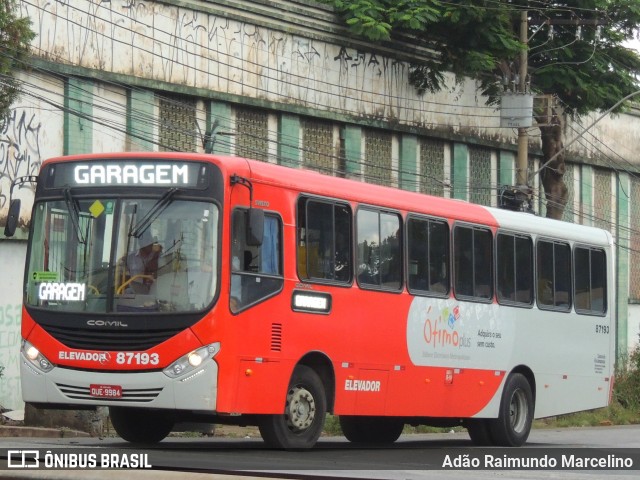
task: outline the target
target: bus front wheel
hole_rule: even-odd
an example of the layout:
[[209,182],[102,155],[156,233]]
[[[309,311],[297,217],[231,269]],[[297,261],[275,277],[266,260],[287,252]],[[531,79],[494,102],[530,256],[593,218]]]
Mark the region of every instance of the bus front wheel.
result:
[[525,376],[515,372],[507,378],[501,400],[500,409],[498,418],[489,422],[490,435],[496,445],[501,446],[517,447],[523,445],[529,436],[534,414],[534,402],[531,387]]
[[304,365],[300,365],[295,368],[291,378],[287,393],[284,414],[266,416],[259,425],[259,429],[264,441],[271,447],[285,449],[307,449],[313,447],[317,441],[323,429],[327,406],[324,386],[318,374],[312,369]]
[[174,425],[174,421],[164,412],[146,409],[119,407],[109,407],[109,414],[111,422],[117,434],[126,441],[134,443],[149,444],[157,443],[164,439],[171,431]]
[[394,443],[400,436],[404,427],[403,421],[392,417],[345,416],[340,416],[339,418],[341,429],[344,435],[350,442],[357,443]]

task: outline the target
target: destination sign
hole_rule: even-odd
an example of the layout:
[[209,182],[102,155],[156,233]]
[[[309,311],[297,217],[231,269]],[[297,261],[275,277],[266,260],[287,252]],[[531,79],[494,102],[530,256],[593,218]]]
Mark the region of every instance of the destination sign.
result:
[[93,162],[63,163],[52,166],[49,176],[50,186],[57,188],[67,186],[116,186],[123,185],[201,188],[206,186],[204,173],[206,165],[190,162],[170,162],[166,161],[158,162],[149,161],[143,162],[97,162]]

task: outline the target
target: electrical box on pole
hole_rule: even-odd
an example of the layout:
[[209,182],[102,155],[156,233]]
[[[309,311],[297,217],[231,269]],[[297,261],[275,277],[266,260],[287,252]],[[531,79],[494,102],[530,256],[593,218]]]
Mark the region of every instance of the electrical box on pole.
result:
[[530,94],[512,93],[506,93],[501,97],[500,118],[500,126],[508,128],[527,128],[532,126],[533,122],[533,102],[534,96]]

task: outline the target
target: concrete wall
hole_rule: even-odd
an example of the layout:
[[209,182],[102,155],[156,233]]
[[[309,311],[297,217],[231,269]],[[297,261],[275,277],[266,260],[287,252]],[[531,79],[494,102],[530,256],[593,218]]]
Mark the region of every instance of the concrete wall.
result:
[[[47,100],[58,100],[63,94],[62,82],[51,77],[31,73],[30,75],[22,74],[17,78],[34,86],[39,92],[38,98],[33,96],[22,96],[14,105],[0,132],[0,224],[4,225],[8,206],[9,194],[12,181],[20,176],[37,174],[43,160],[48,157],[62,154],[63,132],[62,111],[50,108]],[[0,381],[0,406],[11,409],[23,409],[19,379],[18,354],[20,346],[20,328],[23,274],[26,251],[26,231],[22,229],[17,232],[15,239],[7,240],[0,233],[0,363],[4,368],[4,373]],[[33,189],[30,184],[14,190],[14,196],[22,200],[22,212],[21,216],[23,224],[28,221],[33,203]]]
[[628,307],[628,312],[627,339],[629,347],[629,351],[639,344],[640,336],[640,305],[636,304],[630,304]]
[[[37,175],[43,159],[63,154],[63,113],[60,108],[52,108],[51,101],[56,106],[64,96],[63,82],[49,75],[43,75],[36,72],[30,72],[17,75],[18,79],[24,82],[24,87],[34,95],[23,95],[13,105],[8,117],[0,130],[0,226],[5,224],[11,185],[16,178],[27,175]],[[20,198],[22,202],[21,219],[23,225],[28,221],[33,203],[33,187],[28,184],[14,189],[14,198]],[[19,233],[18,238],[24,238],[24,232]]]
[[[401,125],[455,135],[471,135],[482,139],[511,144],[515,143],[515,131],[499,127],[499,112],[477,94],[474,80],[457,85],[449,75],[449,87],[439,93],[420,96],[408,82],[411,61],[433,54],[407,41],[392,45],[373,45],[351,37],[327,7],[311,2],[282,1],[269,4],[236,0],[225,2],[148,1],[104,2],[95,0],[79,2],[51,2],[47,0],[34,0],[20,3],[22,14],[30,17],[37,35],[33,43],[35,55],[59,64],[91,70],[100,78],[111,74],[203,91],[228,99],[252,99],[280,104],[283,109],[303,108],[334,119],[338,115],[370,120],[391,121]],[[603,120],[570,149],[576,157],[589,158],[602,156],[594,147],[593,137],[606,138],[608,146],[626,161],[640,164],[640,153],[634,148],[640,134],[640,118],[632,114]],[[567,143],[595,121],[595,114],[568,123],[566,133]],[[539,147],[539,133],[532,128],[531,148]]]
[[10,241],[0,240],[0,365],[4,367],[3,375],[0,379],[0,406],[10,409],[19,409],[23,408],[19,378],[18,354],[21,340],[20,329],[23,272],[26,252],[26,241]]
[[[93,1],[73,2],[52,2],[48,0],[35,0],[21,3],[22,14],[30,17],[38,35],[32,43],[38,55],[56,62],[96,70],[207,90],[225,94],[299,105],[320,110],[368,116],[383,119],[393,118],[416,125],[431,122],[446,125],[450,122],[440,120],[437,111],[408,84],[409,63],[385,56],[382,49],[353,45],[334,43],[325,39],[337,41],[342,37],[328,34],[336,25],[325,25],[324,38],[310,27],[304,28],[313,12],[308,9],[288,14],[269,13],[262,4],[251,2],[228,2],[225,6],[212,2],[156,2],[146,1],[108,2]],[[456,89],[458,108],[467,113],[453,129],[463,126],[485,127],[488,122],[496,126],[497,119],[487,119],[486,110],[474,95],[474,89]],[[230,12],[227,4],[239,7]],[[449,115],[446,104],[440,111]]]

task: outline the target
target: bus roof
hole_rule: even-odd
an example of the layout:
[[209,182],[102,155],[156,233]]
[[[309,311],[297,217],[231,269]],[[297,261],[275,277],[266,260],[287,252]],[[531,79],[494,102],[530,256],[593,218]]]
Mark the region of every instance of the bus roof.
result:
[[577,224],[559,220],[550,219],[527,213],[495,208],[485,207],[496,219],[501,228],[517,232],[530,233],[534,232],[538,236],[550,237],[575,242],[580,242],[605,246],[611,246],[613,243],[613,238],[610,232],[599,228]]
[[450,199],[357,181],[325,175],[311,170],[289,168],[257,161],[248,161],[254,181],[287,187],[303,192],[404,211],[412,212],[497,227],[515,232],[530,233],[534,232],[538,235],[562,239],[574,242],[583,242],[605,246],[612,244],[612,237],[606,230],[547,218],[528,213],[512,211],[479,205],[456,199]]
[[498,226],[495,220],[485,207],[460,200],[454,200],[383,186],[367,183],[361,181],[331,176],[305,169],[289,168],[257,161],[248,161],[251,172],[252,180],[258,183],[275,185],[310,194],[334,198],[396,210],[427,214],[444,218],[455,218],[462,221],[480,223],[491,226]]

